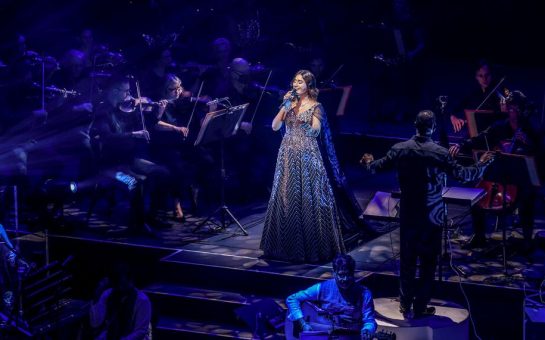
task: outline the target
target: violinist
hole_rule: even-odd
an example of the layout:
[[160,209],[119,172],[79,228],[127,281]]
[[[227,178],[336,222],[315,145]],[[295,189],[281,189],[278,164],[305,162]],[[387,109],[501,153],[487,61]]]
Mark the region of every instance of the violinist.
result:
[[[243,200],[251,200],[256,193],[265,196],[266,192],[260,192],[260,188],[265,188],[268,183],[264,182],[264,165],[268,162],[266,154],[266,139],[264,133],[270,133],[270,128],[264,129],[266,119],[268,124],[270,115],[264,113],[265,105],[256,109],[262,89],[252,84],[251,64],[245,58],[237,57],[232,60],[229,67],[228,82],[223,90],[214,94],[215,97],[229,97],[230,104],[234,106],[249,103],[240,125],[238,134],[226,142],[227,162],[230,169],[236,170],[234,177],[239,183]],[[270,170],[274,169],[271,163]]]
[[[168,178],[168,170],[154,163],[149,160],[148,149],[150,137],[147,127],[155,125],[157,121],[156,113],[144,111],[141,116],[139,110],[128,110],[122,105],[130,98],[130,83],[128,78],[116,76],[111,79],[104,92],[104,96],[95,109],[95,119],[91,128],[91,139],[98,144],[95,149],[99,151],[99,167],[103,176],[117,178],[119,174],[130,176],[138,182],[136,187],[128,186],[131,198],[129,227],[131,232],[151,234],[150,224],[160,224],[154,219],[161,189],[165,187],[164,181]],[[150,201],[150,208],[145,210],[144,201]],[[146,195],[152,196],[149,200],[143,200]],[[150,185],[143,186],[144,179]]]
[[164,109],[159,110],[158,122],[152,131],[152,139],[151,143],[153,160],[167,167],[173,176],[169,185],[174,202],[174,216],[177,221],[184,222],[185,218],[182,207],[183,193],[190,193],[196,186],[197,155],[193,144],[198,131],[202,116],[200,108],[190,121],[194,98],[188,97],[190,93],[184,90],[181,80],[175,74],[167,74],[162,87],[160,103],[164,101],[167,103]]
[[[481,59],[475,68],[475,76],[476,84],[471,91],[458,106],[455,111],[458,112],[462,112],[466,109],[477,110],[488,110],[496,112],[501,112],[501,102],[503,98],[503,94],[501,92],[501,87],[496,87],[498,83],[493,76],[492,68],[488,62]],[[451,114],[450,119],[454,132],[460,132],[466,123],[465,118],[459,117],[455,114]],[[491,93],[494,89],[495,93]]]
[[[508,113],[508,119],[498,121],[477,136],[469,139],[458,145],[453,145],[449,151],[452,156],[456,156],[460,152],[467,152],[473,149],[484,149],[489,148],[504,152],[529,156],[538,156],[543,154],[542,145],[542,136],[530,121],[530,106],[526,97],[521,91],[513,91],[506,97],[506,106]],[[532,249],[532,237],[534,226],[534,221],[536,197],[536,188],[532,186],[526,187],[518,186],[511,195],[514,202],[509,202],[509,192],[505,202],[518,206],[520,222],[523,231],[524,241],[522,249],[523,253],[530,253]],[[466,244],[465,248],[476,248],[483,247],[486,243],[486,208],[475,205],[472,210],[474,234],[470,241]]]

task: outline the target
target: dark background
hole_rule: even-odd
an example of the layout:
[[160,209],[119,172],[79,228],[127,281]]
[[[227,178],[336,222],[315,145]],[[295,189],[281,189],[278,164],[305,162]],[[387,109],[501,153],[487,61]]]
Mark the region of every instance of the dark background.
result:
[[[86,27],[94,28],[97,41],[104,41],[119,49],[128,48],[138,41],[141,34],[176,32],[180,34],[180,43],[192,49],[183,53],[188,57],[203,57],[198,46],[218,36],[229,36],[228,19],[242,15],[252,8],[260,9],[262,39],[268,43],[270,49],[284,42],[292,42],[306,46],[313,44],[325,47],[334,58],[349,60],[354,63],[361,62],[361,55],[345,53],[372,49],[365,37],[369,28],[382,22],[388,24],[392,22],[392,6],[390,1],[288,1],[284,0],[270,1],[184,1],[164,0],[146,1],[142,0],[122,1],[93,0],[65,1],[10,0],[0,2],[2,39],[4,50],[15,33],[21,33],[27,36],[29,46],[38,52],[58,53]],[[538,1],[488,0],[415,0],[407,2],[413,15],[427,33],[427,54],[432,57],[470,61],[480,57],[493,58],[497,63],[517,65],[540,65],[545,57],[542,46],[544,27],[543,10]]]

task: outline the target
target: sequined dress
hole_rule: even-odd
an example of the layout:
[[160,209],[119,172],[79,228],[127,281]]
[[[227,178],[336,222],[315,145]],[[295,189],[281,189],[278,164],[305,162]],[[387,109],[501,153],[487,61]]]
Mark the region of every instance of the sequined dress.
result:
[[270,200],[268,205],[260,247],[264,252],[264,257],[297,262],[323,262],[331,260],[335,254],[344,250],[333,193],[328,178],[317,141],[317,133],[309,128],[313,115],[322,120],[324,110],[320,104],[316,104],[312,107],[297,114],[292,110],[288,111],[285,121],[286,131],[279,150]]

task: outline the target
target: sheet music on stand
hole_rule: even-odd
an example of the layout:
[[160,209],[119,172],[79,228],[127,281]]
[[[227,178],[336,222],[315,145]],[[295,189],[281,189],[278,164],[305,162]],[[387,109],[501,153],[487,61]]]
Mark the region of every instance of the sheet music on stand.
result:
[[446,187],[442,195],[443,199],[448,203],[467,204],[470,206],[474,205],[481,199],[485,196],[486,192],[483,188],[461,187]]
[[[225,184],[227,177],[227,173],[225,168],[224,153],[224,149],[225,139],[231,137],[236,134],[240,125],[245,112],[249,105],[249,103],[244,104],[208,113],[203,121],[201,128],[195,142],[194,146],[205,145],[212,142],[219,141],[220,147],[221,182],[220,189],[220,206],[216,209],[214,213],[209,216],[194,228],[192,232],[196,232],[213,218],[214,215],[219,215],[221,222],[219,226],[219,230],[224,230],[230,224],[235,223],[245,236],[249,234],[244,228],[225,203]],[[227,223],[227,218],[231,218],[232,223]]]
[[[245,112],[249,105],[249,103],[244,104],[212,112],[207,113],[203,121],[201,128],[194,144],[196,146],[203,145],[235,135],[237,132]],[[236,119],[231,119],[233,114],[237,114]]]
[[507,118],[507,113],[501,112],[497,112],[490,110],[464,110],[465,115],[466,117],[469,135],[471,137],[475,137],[481,132],[489,127],[496,122]]
[[[541,182],[537,170],[535,158],[532,156],[498,152],[493,163],[493,166],[488,167],[484,175],[484,179],[489,181],[508,184],[521,185],[531,185],[537,187],[541,187]],[[478,159],[486,150],[475,150],[473,154],[474,158]]]

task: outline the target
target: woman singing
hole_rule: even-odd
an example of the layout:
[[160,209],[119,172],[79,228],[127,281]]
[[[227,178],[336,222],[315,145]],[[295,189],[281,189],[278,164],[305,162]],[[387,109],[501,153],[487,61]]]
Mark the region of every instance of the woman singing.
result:
[[321,121],[325,118],[322,106],[316,101],[318,94],[315,77],[308,70],[299,70],[292,81],[292,91],[288,92],[284,98],[284,103],[272,123],[273,130],[278,131],[285,122],[286,131],[279,150],[271,196],[268,206],[260,248],[264,251],[264,257],[295,262],[323,262],[331,260],[335,254],[344,251],[333,194],[319,148],[317,140],[321,127]]

